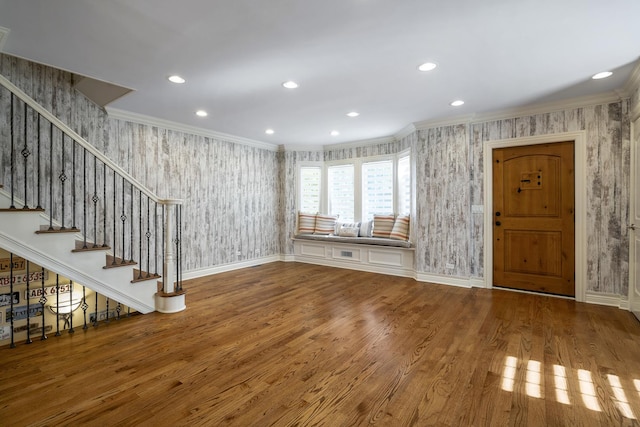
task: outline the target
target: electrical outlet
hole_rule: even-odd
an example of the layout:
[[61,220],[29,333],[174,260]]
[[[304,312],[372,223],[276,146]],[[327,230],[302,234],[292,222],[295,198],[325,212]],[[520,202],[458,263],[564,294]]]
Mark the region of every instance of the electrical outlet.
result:
[[480,214],[484,213],[484,205],[472,205],[472,213],[476,214]]
[[455,268],[455,264],[453,263],[446,263],[445,268],[448,269],[453,269]]
[[236,256],[241,256],[242,252],[241,254],[241,251],[237,251],[236,254]]

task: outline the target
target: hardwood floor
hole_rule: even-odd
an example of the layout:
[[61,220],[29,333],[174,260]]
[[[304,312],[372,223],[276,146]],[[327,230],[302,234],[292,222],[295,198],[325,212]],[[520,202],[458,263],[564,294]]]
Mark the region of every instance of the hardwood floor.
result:
[[384,426],[500,426],[504,425],[557,426],[638,425],[640,416],[640,323],[628,312],[614,308],[578,303],[569,300],[497,290],[467,289],[422,283],[409,279],[294,263],[274,263],[185,282],[188,310],[170,315],[156,313],[132,318],[27,345],[0,348],[0,425],[108,425],[271,426],[307,425],[346,426],[372,424]]

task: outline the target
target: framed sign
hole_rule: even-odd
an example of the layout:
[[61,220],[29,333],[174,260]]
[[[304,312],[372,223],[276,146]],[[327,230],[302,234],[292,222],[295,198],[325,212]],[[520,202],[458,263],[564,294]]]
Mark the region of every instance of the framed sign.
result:
[[[30,318],[38,316],[42,314],[41,309],[42,308],[40,304],[35,305],[37,306],[30,306],[27,311],[27,306],[14,307],[14,314],[13,319],[14,321],[19,320]],[[11,320],[12,316],[10,308],[7,308],[5,312],[6,316],[5,317],[7,322]]]
[[[20,257],[14,256],[13,259],[13,268],[14,272],[17,271],[23,271],[26,267],[26,260]],[[0,272],[10,272],[11,268],[11,258],[0,258]]]
[[[30,289],[28,293],[25,289],[25,299],[30,299],[39,298],[43,296],[56,296],[56,286],[44,287],[46,288],[39,287]],[[68,283],[64,284],[60,284],[57,290],[58,294],[63,294],[71,292],[71,285]]]
[[19,302],[19,292],[14,292],[13,294],[9,293],[0,294],[0,307],[5,306],[11,305],[11,303],[16,304],[20,303]]
[[[37,282],[41,282],[43,275],[41,270],[36,270],[38,271],[30,272],[28,276],[25,274],[13,274],[13,285],[17,284],[26,283],[28,278],[30,283]],[[11,280],[10,273],[2,272],[4,273],[0,273],[0,287],[7,286],[11,285]],[[48,270],[45,270],[44,279],[47,280],[49,274]]]

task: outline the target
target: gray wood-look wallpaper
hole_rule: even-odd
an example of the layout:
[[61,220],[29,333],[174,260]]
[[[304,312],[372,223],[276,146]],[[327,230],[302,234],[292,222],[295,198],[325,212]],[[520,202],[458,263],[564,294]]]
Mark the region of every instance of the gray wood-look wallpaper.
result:
[[[183,245],[184,269],[188,271],[239,261],[280,254],[282,188],[279,170],[281,161],[277,151],[252,147],[236,143],[110,118],[104,111],[73,89],[73,77],[70,73],[0,54],[0,72],[17,86],[73,129],[141,183],[162,198],[184,198],[182,239]],[[5,90],[0,105],[4,114],[0,114],[3,149],[8,139],[10,98]],[[0,151],[0,165],[3,182],[7,183],[10,173],[10,161],[6,149]],[[60,206],[55,205],[54,216],[58,215]],[[70,217],[70,209],[66,208],[65,217]],[[49,205],[45,194],[44,206]]]
[[[467,127],[463,125],[457,125],[418,131],[418,144],[416,152],[416,217],[414,223],[416,238],[415,242],[416,268],[418,272],[465,277],[470,277],[470,249],[469,226],[470,222],[469,183],[469,172]],[[453,268],[447,268],[447,264],[452,264]]]
[[[415,199],[411,233],[416,249],[416,272],[468,278],[483,278],[483,215],[472,213],[472,205],[483,205],[483,146],[490,141],[584,130],[587,136],[588,213],[587,220],[588,291],[627,296],[629,267],[628,242],[630,139],[630,105],[637,106],[638,92],[629,100],[531,116],[438,127],[416,131],[398,141],[349,148],[329,147],[323,151],[293,151],[279,152],[148,125],[113,119],[73,89],[72,74],[0,54],[0,72],[93,144],[111,159],[160,196],[185,198],[183,241],[186,271],[272,255],[294,253],[290,239],[296,227],[296,168],[301,161],[326,161],[391,154],[410,148],[413,157]],[[1,178],[6,182],[9,166],[7,155],[0,150]],[[7,140],[6,115],[0,116],[3,145]],[[0,107],[7,109],[5,98]]]
[[[630,127],[628,100],[618,102],[530,116],[499,120],[471,125],[471,136],[474,172],[472,182],[472,193],[471,204],[483,204],[483,169],[482,147],[486,142],[505,139],[554,134],[586,130],[587,220],[587,291],[627,296],[629,274],[628,239],[630,143]],[[483,276],[482,226],[480,222],[477,228],[479,233],[472,236],[477,249],[469,255],[475,257],[478,270],[470,274]]]

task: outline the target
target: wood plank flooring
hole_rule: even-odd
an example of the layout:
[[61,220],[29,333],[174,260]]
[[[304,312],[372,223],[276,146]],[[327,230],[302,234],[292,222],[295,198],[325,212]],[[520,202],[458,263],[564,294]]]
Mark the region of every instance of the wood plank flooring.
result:
[[274,263],[185,282],[188,310],[172,315],[156,313],[130,318],[41,342],[0,348],[0,425],[191,426],[345,426],[368,425],[393,426],[563,426],[640,425],[640,323],[628,312],[614,308],[579,303],[569,300],[497,290],[467,289],[422,283],[409,279],[295,263]]

